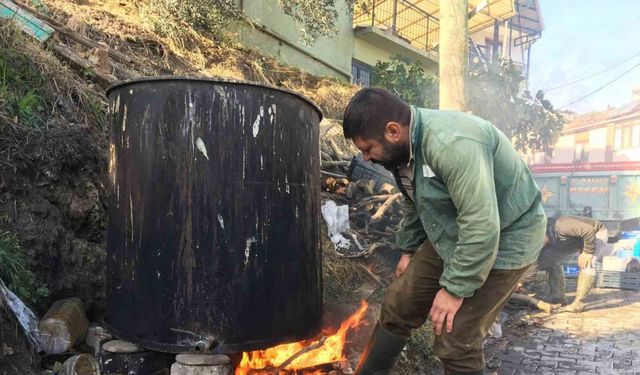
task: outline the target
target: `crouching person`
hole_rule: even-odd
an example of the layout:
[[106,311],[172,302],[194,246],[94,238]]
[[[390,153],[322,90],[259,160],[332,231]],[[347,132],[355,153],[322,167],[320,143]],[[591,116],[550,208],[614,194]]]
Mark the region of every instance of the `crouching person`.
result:
[[562,264],[569,256],[579,253],[578,260],[579,270],[575,300],[562,310],[576,313],[584,311],[584,300],[588,295],[595,281],[595,271],[596,251],[597,247],[605,245],[608,239],[608,233],[606,227],[600,222],[592,218],[572,216],[561,216],[557,218],[550,218],[547,227],[547,232],[545,236],[545,245],[539,256],[538,269],[547,271],[547,277],[552,303],[565,304],[565,290],[566,286],[564,272]]

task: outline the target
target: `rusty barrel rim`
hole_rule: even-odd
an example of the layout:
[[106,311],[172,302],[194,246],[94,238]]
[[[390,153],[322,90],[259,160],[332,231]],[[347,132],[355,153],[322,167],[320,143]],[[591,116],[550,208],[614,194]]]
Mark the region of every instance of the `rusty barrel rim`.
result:
[[318,113],[321,119],[324,117],[321,109],[318,104],[309,98],[297,92],[292,90],[271,85],[252,81],[238,80],[219,77],[193,76],[176,76],[169,75],[165,76],[161,76],[143,77],[120,81],[108,87],[104,95],[108,97],[113,91],[138,83],[160,82],[171,81],[183,81],[204,82],[251,86],[261,87],[290,94],[299,98],[311,105]]
[[197,349],[193,345],[179,344],[168,344],[168,343],[130,335],[116,328],[112,325],[103,320],[100,323],[104,326],[119,339],[127,341],[145,349],[164,353],[183,354],[234,354],[259,350],[265,350],[282,344],[299,342],[317,336],[320,332],[320,322],[314,325],[310,325],[310,330],[314,335],[304,334],[296,334],[284,336],[276,339],[255,340],[243,343],[222,343],[214,342],[213,346],[204,352]]

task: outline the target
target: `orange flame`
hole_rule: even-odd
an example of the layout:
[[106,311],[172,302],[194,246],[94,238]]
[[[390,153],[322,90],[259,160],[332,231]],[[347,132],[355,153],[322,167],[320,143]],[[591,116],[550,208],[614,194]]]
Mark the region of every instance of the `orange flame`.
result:
[[[324,344],[320,344],[320,340],[308,341],[303,341],[294,343],[284,344],[261,351],[247,352],[243,353],[242,359],[235,371],[235,375],[248,375],[250,370],[254,370],[278,367],[295,354],[307,347],[312,345],[321,345],[317,349],[311,350],[301,355],[283,369],[294,370],[309,368],[325,364],[346,360],[343,354],[343,350],[346,340],[347,331],[361,324],[368,306],[368,304],[363,300],[359,309],[352,315],[347,320],[343,321],[338,331],[334,334],[325,338]],[[325,373],[320,370],[316,370],[307,375],[321,375]]]

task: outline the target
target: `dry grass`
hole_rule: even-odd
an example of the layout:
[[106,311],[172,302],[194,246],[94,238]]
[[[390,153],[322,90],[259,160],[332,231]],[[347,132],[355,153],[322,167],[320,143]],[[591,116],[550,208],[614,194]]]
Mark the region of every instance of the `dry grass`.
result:
[[361,286],[369,281],[362,271],[353,260],[346,259],[336,254],[334,246],[328,237],[324,226],[324,222],[321,222],[323,235],[322,240],[323,271],[324,289],[325,300],[329,302],[338,302],[345,303],[345,301],[356,302],[361,298],[357,291]]
[[325,117],[332,119],[342,120],[344,110],[350,99],[357,91],[360,87],[326,79],[321,80],[314,86],[308,90],[307,95],[320,105],[323,110]]
[[146,1],[95,0],[77,3],[69,0],[45,0],[44,2],[56,17],[68,26],[117,50],[136,57],[136,64],[119,70],[115,67],[114,74],[121,79],[164,74],[210,76],[258,82],[293,90],[306,96],[318,103],[327,118],[340,119],[348,101],[358,88],[350,84],[308,74],[294,67],[284,65],[255,51],[228,43],[215,43],[209,38],[183,25],[187,37],[175,38],[159,36],[154,31]]
[[[0,49],[25,58],[29,61],[29,68],[34,73],[45,78],[44,82],[42,87],[32,87],[28,88],[51,104],[44,115],[44,126],[56,121],[66,123],[72,122],[89,124],[104,130],[106,125],[104,111],[106,104],[99,93],[60,62],[55,56],[40,45],[24,35],[12,23],[0,23]],[[0,109],[0,113],[6,116],[6,112]],[[9,89],[18,90],[17,86]]]

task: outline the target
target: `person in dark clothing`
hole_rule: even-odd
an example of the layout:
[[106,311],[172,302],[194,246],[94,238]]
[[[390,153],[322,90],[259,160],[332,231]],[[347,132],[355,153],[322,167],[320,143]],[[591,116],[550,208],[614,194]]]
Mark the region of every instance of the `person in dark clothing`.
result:
[[574,216],[563,216],[548,219],[547,230],[545,237],[545,245],[540,254],[538,261],[538,269],[547,271],[552,303],[565,304],[565,278],[562,263],[570,256],[580,252],[578,259],[579,273],[575,300],[563,310],[573,312],[580,312],[584,310],[584,300],[592,287],[595,279],[595,265],[596,245],[599,239],[606,243],[608,234],[605,226],[597,220],[591,218]]

